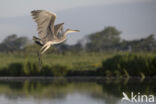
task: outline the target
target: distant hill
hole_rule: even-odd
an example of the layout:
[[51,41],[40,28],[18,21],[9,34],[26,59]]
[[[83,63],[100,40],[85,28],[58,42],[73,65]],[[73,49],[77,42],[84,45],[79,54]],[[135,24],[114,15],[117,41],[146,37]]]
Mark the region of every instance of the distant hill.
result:
[[[132,39],[137,38],[144,37],[152,33],[156,34],[156,28],[155,30],[156,24],[156,19],[155,21],[156,15],[156,11],[155,13],[156,7],[156,1],[152,1],[154,2],[135,3],[127,4],[117,4],[94,6],[85,7],[68,9],[63,11],[56,12],[57,16],[56,24],[57,23],[64,22],[65,24],[65,30],[68,26],[68,28],[78,29],[82,32],[78,33],[75,33],[71,35],[68,36],[69,38],[67,42],[71,44],[75,44],[77,40],[81,39],[88,34],[104,29],[104,27],[109,26],[114,26],[119,30],[121,30],[122,34],[122,38],[127,39]],[[30,38],[38,32],[34,31],[36,30],[36,25],[32,18],[29,14],[26,16],[16,17],[0,18],[0,37],[1,35],[0,41],[4,39],[6,36],[14,33],[18,35],[24,35],[30,37]]]

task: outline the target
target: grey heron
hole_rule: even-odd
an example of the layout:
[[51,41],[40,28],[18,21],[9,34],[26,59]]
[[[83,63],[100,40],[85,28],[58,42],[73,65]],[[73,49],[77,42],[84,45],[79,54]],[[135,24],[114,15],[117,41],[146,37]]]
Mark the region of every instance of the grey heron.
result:
[[[46,50],[50,48],[50,46],[55,45],[53,44],[58,44],[66,40],[67,36],[68,33],[75,32],[79,32],[79,30],[68,29],[65,31],[63,31],[63,27],[64,23],[59,23],[61,24],[54,25],[54,23],[56,19],[56,15],[55,13],[44,10],[35,10],[31,11],[32,16],[36,23],[37,23],[37,27],[38,33],[39,38],[34,36],[33,39],[36,43],[42,46],[40,50],[40,53],[43,54]],[[61,37],[58,36],[59,32],[61,35]]]

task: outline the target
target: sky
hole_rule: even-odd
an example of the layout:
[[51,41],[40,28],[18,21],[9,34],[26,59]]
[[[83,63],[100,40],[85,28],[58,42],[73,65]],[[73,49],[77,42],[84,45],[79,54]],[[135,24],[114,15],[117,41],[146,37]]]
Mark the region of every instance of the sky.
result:
[[[59,11],[66,9],[73,8],[81,7],[95,5],[99,5],[103,4],[107,5],[112,4],[127,3],[134,2],[139,2],[148,1],[146,0],[0,0],[0,17],[10,17],[19,16],[28,15],[29,12],[34,9],[44,9],[53,10],[54,12]],[[154,1],[152,0],[147,0],[150,1]]]
[[67,42],[73,44],[87,35],[93,32],[99,31],[108,26],[114,26],[118,29],[122,31],[122,37],[125,39],[132,39],[144,37],[152,33],[156,34],[156,19],[155,21],[156,15],[156,0],[0,0],[0,37],[1,35],[0,41],[1,41],[8,35],[15,33],[15,34],[27,36],[31,38],[34,34],[38,34],[36,32],[36,25],[32,19],[30,15],[30,11],[40,9],[49,10],[54,12],[57,14],[57,18],[56,23],[63,22],[65,23],[65,28],[69,28],[80,29],[81,33],[76,33],[76,35],[71,35],[67,38],[69,38]]

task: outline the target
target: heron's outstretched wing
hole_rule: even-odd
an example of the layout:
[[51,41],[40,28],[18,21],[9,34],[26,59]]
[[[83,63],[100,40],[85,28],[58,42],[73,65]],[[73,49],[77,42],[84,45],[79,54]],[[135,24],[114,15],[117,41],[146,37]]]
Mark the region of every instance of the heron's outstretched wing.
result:
[[56,17],[56,15],[55,14],[45,10],[35,10],[31,12],[31,13],[33,17],[33,18],[37,24],[38,28],[37,27],[39,38],[40,36],[41,40],[46,38],[47,36],[50,37],[48,36],[49,34],[51,38],[52,38],[56,37],[54,35],[54,24]]
[[57,37],[59,30],[60,32],[63,27],[64,23],[61,23],[54,26],[54,33],[56,37]]

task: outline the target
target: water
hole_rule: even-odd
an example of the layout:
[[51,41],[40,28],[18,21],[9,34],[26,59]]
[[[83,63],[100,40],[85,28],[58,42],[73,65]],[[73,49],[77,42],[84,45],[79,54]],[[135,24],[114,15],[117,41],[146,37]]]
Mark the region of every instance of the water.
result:
[[[135,95],[139,92],[141,96],[142,94],[147,95],[152,95],[156,96],[156,80],[154,79],[147,79],[143,81],[136,79],[127,80],[125,79],[115,79],[93,78],[70,78],[66,79],[62,78],[31,78],[27,79],[23,78],[11,78],[7,79],[5,78],[1,78],[0,81],[0,104],[132,104],[131,102],[125,101],[121,102],[122,96],[123,98],[122,92],[125,92],[129,97],[132,91]],[[154,98],[155,102],[151,103],[147,103],[145,104],[156,104],[156,98]],[[143,104],[143,103],[139,103],[139,104]]]

